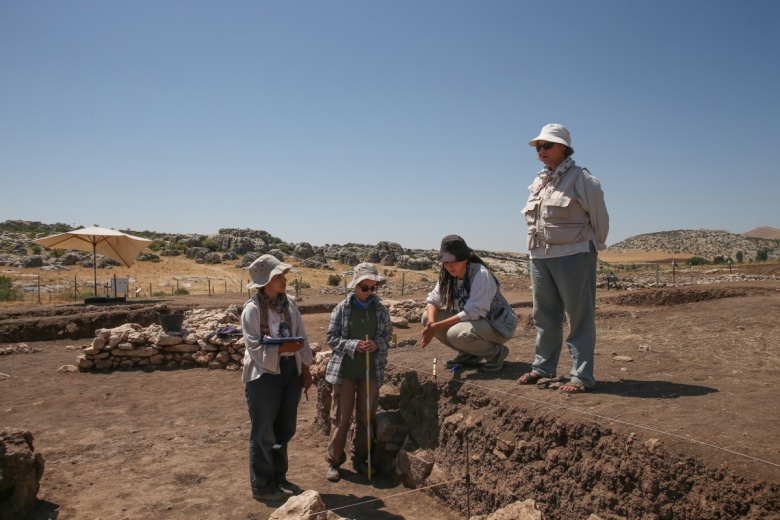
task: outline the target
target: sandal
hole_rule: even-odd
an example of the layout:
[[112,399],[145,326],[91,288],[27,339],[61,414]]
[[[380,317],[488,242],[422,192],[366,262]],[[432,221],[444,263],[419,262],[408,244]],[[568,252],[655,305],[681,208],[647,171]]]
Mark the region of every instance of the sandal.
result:
[[530,372],[520,376],[520,377],[517,381],[518,384],[523,385],[527,385],[536,384],[538,380],[542,379],[542,375],[535,372]]
[[592,391],[592,389],[586,387],[581,383],[577,381],[570,381],[562,385],[561,385],[559,389],[559,393],[567,394],[571,395],[583,393],[587,393]]

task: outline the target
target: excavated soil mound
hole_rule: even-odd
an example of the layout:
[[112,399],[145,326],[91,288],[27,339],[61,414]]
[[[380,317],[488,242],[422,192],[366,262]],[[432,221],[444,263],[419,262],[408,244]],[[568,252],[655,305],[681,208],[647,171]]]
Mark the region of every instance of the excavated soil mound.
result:
[[722,287],[692,288],[686,287],[684,288],[668,288],[636,291],[605,299],[609,303],[624,306],[667,306],[721,299],[723,298],[744,297],[748,295],[749,291],[745,289]]
[[609,428],[552,414],[547,410],[506,405],[501,396],[465,386],[454,379],[442,384],[419,376],[416,372],[394,373],[390,379],[401,388],[401,412],[418,446],[434,451],[436,466],[425,485],[456,480],[460,482],[433,488],[430,492],[464,514],[469,504],[471,514],[487,514],[518,500],[535,499],[546,518],[585,518],[596,512],[603,520],[623,518],[670,519],[777,518],[780,514],[780,488],[777,484],[741,478],[724,469],[712,469],[696,458],[670,454],[662,449],[657,439],[640,440],[633,434],[621,435]]

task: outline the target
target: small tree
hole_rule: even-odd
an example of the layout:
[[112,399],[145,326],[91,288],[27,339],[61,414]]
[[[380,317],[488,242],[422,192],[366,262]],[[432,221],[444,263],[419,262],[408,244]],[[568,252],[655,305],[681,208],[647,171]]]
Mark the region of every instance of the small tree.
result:
[[756,256],[756,261],[758,262],[767,261],[768,259],[768,250],[765,248],[761,248],[757,251]]
[[726,263],[725,257],[722,255],[720,255],[715,257],[714,256],[713,263],[717,265]]
[[23,296],[18,290],[13,287],[13,280],[9,277],[4,276],[0,276],[0,301],[13,301],[22,300]]
[[328,285],[330,286],[334,286],[334,287],[339,285],[341,281],[341,277],[336,274],[332,274],[328,276]]
[[743,263],[744,258],[744,254],[742,250],[736,252],[736,261],[739,263]]

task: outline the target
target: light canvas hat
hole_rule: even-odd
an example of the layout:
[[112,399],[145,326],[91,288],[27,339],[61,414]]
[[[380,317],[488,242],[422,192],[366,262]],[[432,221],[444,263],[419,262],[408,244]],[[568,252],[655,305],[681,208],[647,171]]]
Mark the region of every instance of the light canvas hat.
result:
[[249,289],[256,288],[263,288],[275,275],[286,273],[291,269],[291,266],[281,262],[275,257],[271,255],[265,254],[256,259],[247,269],[247,270],[253,280],[245,286]]
[[379,275],[377,269],[373,263],[360,263],[353,268],[353,280],[348,284],[348,289],[354,289],[362,280],[369,280],[376,281],[378,286],[384,285],[386,282],[386,277]]
[[552,123],[554,124],[548,124],[543,127],[539,135],[530,141],[529,140],[529,145],[535,147],[538,140],[555,143],[559,143],[571,148],[571,138],[568,129],[563,125]]

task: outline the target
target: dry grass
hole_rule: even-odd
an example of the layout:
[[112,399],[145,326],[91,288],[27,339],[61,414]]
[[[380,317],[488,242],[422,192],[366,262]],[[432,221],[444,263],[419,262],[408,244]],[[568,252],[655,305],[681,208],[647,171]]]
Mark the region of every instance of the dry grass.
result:
[[[139,296],[171,295],[178,290],[186,290],[189,294],[244,293],[250,278],[243,269],[236,267],[238,260],[217,264],[200,264],[183,256],[173,257],[161,257],[159,262],[137,262],[129,268],[122,266],[97,270],[98,295],[102,295],[103,285],[113,279],[129,279],[130,296],[134,296],[136,289],[141,289]],[[59,303],[74,300],[74,282],[78,283],[80,299],[93,293],[94,275],[92,267],[71,266],[65,271],[48,271],[38,268],[5,268],[0,274],[13,278],[15,286],[24,288],[24,302],[2,302],[4,306],[26,303],[38,303],[40,286],[40,304]],[[334,274],[342,276],[353,268],[346,265],[331,262],[334,271],[301,267],[301,262],[288,256],[284,261],[293,266],[288,278],[288,286],[292,285],[294,280],[300,280],[302,285],[317,289],[328,287],[328,277]],[[387,276],[389,282],[399,282],[403,271],[405,284],[428,280],[435,280],[435,271],[413,271],[378,265],[379,272]]]

